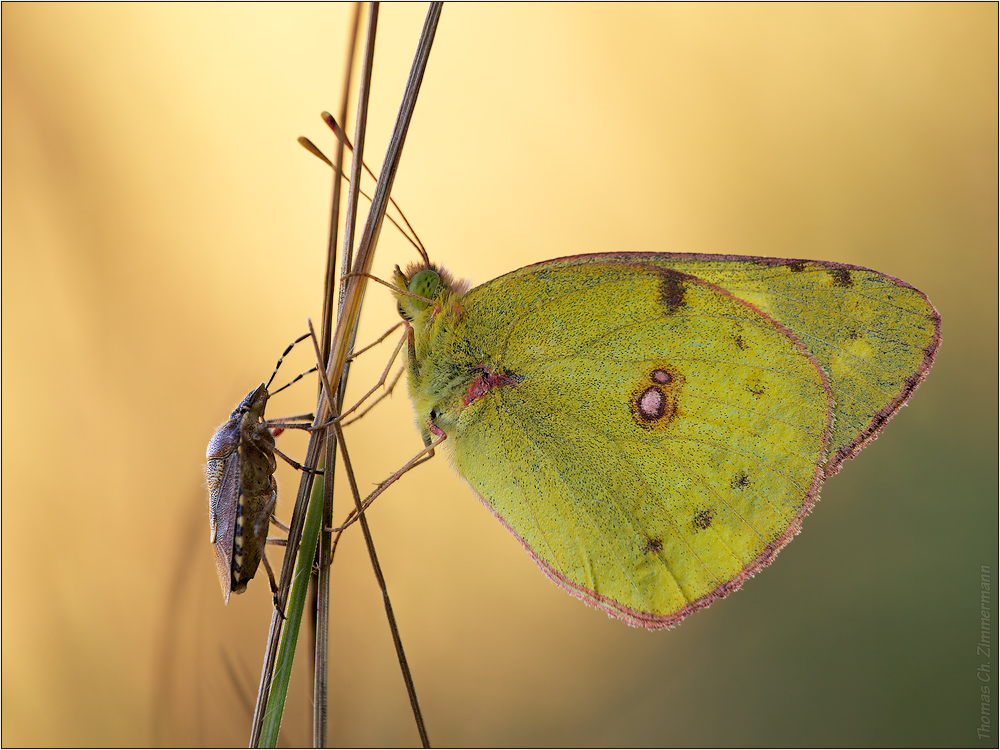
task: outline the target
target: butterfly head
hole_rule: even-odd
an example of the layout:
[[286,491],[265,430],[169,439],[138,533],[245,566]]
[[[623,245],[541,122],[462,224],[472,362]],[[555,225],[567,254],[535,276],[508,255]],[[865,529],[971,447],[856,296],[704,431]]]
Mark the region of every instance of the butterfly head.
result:
[[468,288],[469,284],[463,281],[456,282],[446,270],[433,264],[417,263],[409,266],[404,274],[397,265],[394,275],[394,283],[398,290],[397,294],[398,310],[400,315],[404,320],[411,321],[437,303],[444,301],[449,297],[463,294]]

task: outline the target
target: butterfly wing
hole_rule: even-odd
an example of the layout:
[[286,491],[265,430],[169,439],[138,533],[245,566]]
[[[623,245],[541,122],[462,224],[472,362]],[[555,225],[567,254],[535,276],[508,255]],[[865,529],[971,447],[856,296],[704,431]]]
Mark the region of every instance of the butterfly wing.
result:
[[439,314],[435,324],[449,336],[423,348],[424,358],[411,371],[411,388],[421,421],[445,432],[455,467],[552,579],[586,601],[636,626],[665,627],[734,589],[769,560],[796,532],[818,493],[832,419],[833,400],[822,369],[793,333],[761,310],[704,280],[646,263],[617,261],[533,266],[476,288]]

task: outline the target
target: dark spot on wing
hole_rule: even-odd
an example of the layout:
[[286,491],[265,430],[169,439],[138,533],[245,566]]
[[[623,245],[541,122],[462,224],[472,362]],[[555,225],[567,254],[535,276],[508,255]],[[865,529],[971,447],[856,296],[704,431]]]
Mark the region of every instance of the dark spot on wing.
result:
[[853,286],[853,278],[850,270],[846,268],[836,268],[828,271],[829,274],[835,286],[844,287],[849,287]]
[[791,272],[796,273],[800,273],[804,271],[806,267],[805,261],[794,261],[787,264],[787,266]]
[[692,524],[695,529],[702,530],[708,529],[711,525],[715,515],[713,510],[707,508],[697,512],[693,518]]
[[655,365],[647,371],[631,394],[628,404],[630,413],[637,424],[647,430],[665,430],[677,415],[679,408],[680,393],[685,381],[684,376],[670,364]]
[[643,551],[647,553],[657,553],[663,550],[663,543],[661,538],[648,538],[644,546]]
[[671,314],[676,313],[678,309],[686,305],[685,297],[686,295],[686,280],[683,275],[669,270],[660,271],[661,279],[659,294],[660,294],[660,300]]

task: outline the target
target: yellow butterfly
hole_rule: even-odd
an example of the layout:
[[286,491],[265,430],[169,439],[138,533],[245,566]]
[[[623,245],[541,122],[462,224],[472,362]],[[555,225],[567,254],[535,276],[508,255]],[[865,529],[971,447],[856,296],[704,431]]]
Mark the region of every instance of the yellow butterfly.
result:
[[924,295],[902,281],[864,268],[827,262],[733,256],[622,253],[565,257],[520,269],[470,290],[442,269],[424,262],[394,276],[399,311],[407,322],[409,390],[426,445],[441,438],[454,466],[494,515],[515,535],[547,576],[577,597],[636,627],[665,628],[741,586],[798,533],[824,481],[874,438],[927,374],[940,342],[940,316]]

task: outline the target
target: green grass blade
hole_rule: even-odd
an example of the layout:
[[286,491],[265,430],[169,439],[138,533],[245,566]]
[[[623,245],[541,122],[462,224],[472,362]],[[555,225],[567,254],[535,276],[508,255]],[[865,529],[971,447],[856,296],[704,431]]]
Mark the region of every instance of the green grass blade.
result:
[[276,747],[296,647],[306,600],[311,572],[322,521],[324,476],[316,479],[311,495],[286,610],[286,618],[279,644],[273,680],[264,717],[259,747]]

